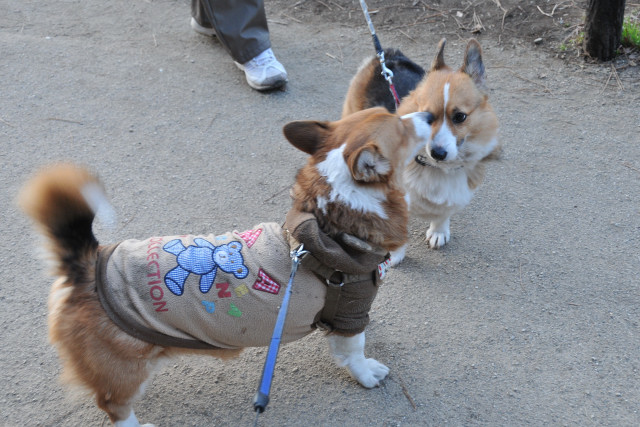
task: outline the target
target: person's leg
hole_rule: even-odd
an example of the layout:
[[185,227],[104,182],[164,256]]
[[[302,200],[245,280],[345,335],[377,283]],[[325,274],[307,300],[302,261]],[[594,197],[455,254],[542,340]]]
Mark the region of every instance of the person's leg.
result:
[[[217,37],[236,63],[245,72],[249,85],[259,90],[269,89],[281,86],[287,81],[287,75],[283,66],[278,62],[270,49],[271,45],[263,0],[192,0],[192,17],[200,27],[213,28]],[[207,34],[200,29],[193,27],[199,32]]]
[[271,46],[263,0],[192,0],[192,16],[202,27],[214,29],[219,40],[235,61],[243,64],[257,56]]
[[210,21],[205,12],[205,5],[202,1],[198,0],[191,0],[191,13],[192,17],[190,23],[192,28],[197,32],[204,35],[211,36],[215,36],[216,33]]

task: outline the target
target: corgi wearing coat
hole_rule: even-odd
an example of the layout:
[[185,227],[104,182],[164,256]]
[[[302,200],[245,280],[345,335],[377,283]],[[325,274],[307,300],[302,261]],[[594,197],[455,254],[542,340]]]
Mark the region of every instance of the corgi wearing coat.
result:
[[288,343],[322,327],[330,331],[328,337],[334,360],[366,388],[376,387],[390,370],[383,364],[364,355],[364,330],[369,320],[368,313],[388,262],[388,253],[406,244],[408,212],[400,177],[406,157],[414,153],[428,131],[426,112],[400,117],[379,107],[359,112],[336,122],[297,121],[286,125],[283,132],[292,145],[309,155],[309,161],[299,170],[291,194],[294,202],[283,224],[266,222],[241,233],[237,231],[199,236],[180,235],[139,240],[131,239],[111,245],[100,245],[91,229],[95,215],[109,205],[99,180],[85,168],[69,164],[46,168],[28,182],[20,196],[20,204],[46,238],[54,266],[55,279],[49,297],[49,336],[63,362],[65,379],[88,389],[116,427],[140,426],[132,406],[164,359],[187,353],[229,358],[237,356],[244,347],[268,345],[291,267],[289,252],[301,243],[311,252],[302,261],[297,273],[282,340]]

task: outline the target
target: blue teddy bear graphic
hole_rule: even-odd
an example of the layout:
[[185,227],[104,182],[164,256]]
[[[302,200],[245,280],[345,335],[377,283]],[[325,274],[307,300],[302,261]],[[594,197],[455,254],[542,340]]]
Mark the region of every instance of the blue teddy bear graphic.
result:
[[162,249],[176,256],[178,265],[166,274],[164,280],[166,286],[172,293],[178,296],[183,295],[185,282],[190,274],[200,275],[200,291],[205,294],[210,290],[214,282],[218,268],[227,273],[233,274],[236,278],[241,279],[247,277],[249,270],[244,264],[244,260],[241,253],[242,245],[238,242],[232,242],[217,247],[202,238],[194,238],[195,246],[191,245],[186,248],[180,239],[174,239],[164,245]]

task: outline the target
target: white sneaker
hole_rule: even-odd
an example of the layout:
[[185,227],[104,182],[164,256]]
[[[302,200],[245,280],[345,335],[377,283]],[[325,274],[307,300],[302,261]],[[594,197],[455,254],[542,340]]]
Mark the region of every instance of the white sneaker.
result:
[[192,17],[190,23],[191,28],[198,33],[207,36],[216,36],[216,33],[214,29],[201,26],[196,20],[196,19]]
[[287,81],[287,74],[282,64],[278,62],[273,53],[271,47],[251,60],[243,64],[234,61],[238,68],[244,71],[248,84],[253,88],[257,90],[263,90],[274,89],[283,86]]

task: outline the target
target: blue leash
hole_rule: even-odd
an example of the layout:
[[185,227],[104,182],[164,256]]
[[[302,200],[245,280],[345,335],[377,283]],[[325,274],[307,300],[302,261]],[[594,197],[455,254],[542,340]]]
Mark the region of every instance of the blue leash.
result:
[[256,415],[254,426],[257,425],[258,415],[264,411],[269,402],[269,394],[277,356],[279,349],[290,297],[291,296],[293,280],[302,259],[309,251],[304,250],[304,245],[302,244],[290,252],[290,256],[292,259],[292,267],[290,276],[278,315],[272,336],[264,366],[258,390],[254,398],[254,408]]

